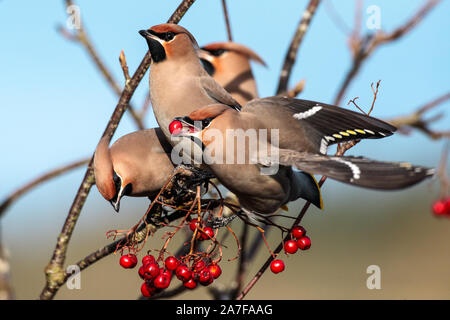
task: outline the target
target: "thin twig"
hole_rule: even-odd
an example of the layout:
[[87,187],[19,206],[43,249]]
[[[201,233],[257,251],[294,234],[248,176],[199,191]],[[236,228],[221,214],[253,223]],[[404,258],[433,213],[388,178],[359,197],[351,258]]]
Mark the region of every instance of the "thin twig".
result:
[[286,96],[290,98],[294,98],[296,97],[303,91],[306,81],[305,79],[300,80],[295,86],[284,94],[282,94],[280,95]]
[[290,45],[287,51],[281,72],[280,74],[278,87],[276,93],[277,95],[288,90],[288,83],[293,67],[295,63],[298,51],[307,30],[319,4],[321,0],[310,0],[310,1],[302,16]]
[[359,36],[359,33],[354,32],[350,40],[350,47],[352,52],[353,58],[352,66],[347,73],[339,89],[334,102],[335,105],[339,105],[350,84],[359,71],[363,63],[380,45],[397,40],[412,30],[430,11],[434,6],[440,2],[440,0],[429,0],[414,16],[403,25],[399,27],[390,33],[386,33],[381,30],[374,35]]
[[[70,40],[75,41],[81,44],[86,50],[89,56],[92,60],[109,85],[118,96],[121,96],[122,90],[115,79],[110,71],[105,64],[101,59],[88,35],[85,30],[82,23],[80,21],[79,28],[75,29],[74,34],[71,33],[67,30],[61,26],[58,27],[59,30],[64,37]],[[139,129],[144,129],[145,127],[142,122],[142,120],[137,114],[132,106],[128,104],[128,110],[134,121]],[[71,0],[65,0],[66,6],[67,8],[75,4]]]
[[385,120],[398,128],[400,133],[409,134],[411,128],[421,131],[428,136],[433,139],[438,139],[446,137],[450,137],[450,131],[435,131],[429,128],[429,124],[441,117],[441,115],[428,119],[423,119],[423,115],[434,108],[443,103],[450,100],[450,92],[449,92],[435,99],[414,111],[410,114],[405,116],[401,116],[391,119]]
[[[84,177],[70,209],[62,230],[58,238],[56,246],[52,257],[45,271],[46,275],[46,284],[40,296],[41,299],[52,299],[64,281],[65,272],[63,266],[65,261],[68,245],[77,221],[94,181],[93,162],[93,156],[90,161]],[[150,66],[151,58],[150,52],[148,50],[139,66],[129,82],[129,87],[125,87],[121,94],[117,105],[102,136],[106,136],[111,139],[121,119],[129,104],[131,97]],[[183,0],[167,22],[172,23],[178,23],[180,20],[195,1],[196,0]]]
[[233,41],[232,36],[231,27],[230,22],[229,15],[227,7],[226,0],[222,0],[222,4],[223,10],[226,26],[227,31],[228,41],[232,42]]
[[49,180],[59,176],[62,174],[85,165],[89,162],[89,159],[82,159],[64,166],[54,169],[36,178],[14,191],[1,202],[0,207],[0,218],[13,202],[26,193],[32,189],[36,187]]

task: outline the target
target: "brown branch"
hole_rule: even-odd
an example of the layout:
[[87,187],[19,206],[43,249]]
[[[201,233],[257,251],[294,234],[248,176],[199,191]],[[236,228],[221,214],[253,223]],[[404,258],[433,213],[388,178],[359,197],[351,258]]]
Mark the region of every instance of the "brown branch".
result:
[[233,41],[232,36],[231,27],[230,22],[229,15],[227,7],[226,0],[222,0],[222,4],[223,10],[226,26],[227,31],[228,41],[232,42]]
[[414,111],[410,114],[405,116],[401,116],[391,119],[385,120],[398,128],[400,133],[407,134],[411,131],[411,127],[420,131],[421,131],[427,135],[432,139],[438,139],[446,137],[450,137],[450,131],[440,131],[442,132],[435,131],[429,128],[429,124],[434,121],[440,118],[442,115],[428,119],[423,119],[423,115],[434,108],[450,99],[450,92],[449,92],[435,99]]
[[[62,230],[58,238],[57,243],[52,258],[45,271],[46,275],[46,284],[40,296],[41,299],[52,299],[64,281],[65,272],[63,268],[66,256],[67,248],[77,221],[91,188],[94,183],[93,164],[93,158],[91,158],[85,175],[73,202],[68,214]],[[107,125],[102,137],[106,136],[111,139],[121,119],[129,104],[131,97],[150,66],[151,58],[150,52],[147,51],[139,66],[129,81],[129,86],[124,88],[121,94],[117,105]],[[183,0],[167,22],[171,23],[178,23],[195,0]]]
[[390,33],[387,33],[380,31],[373,35],[368,34],[363,37],[359,36],[359,32],[354,32],[349,40],[353,58],[352,65],[346,75],[342,83],[334,100],[334,105],[339,105],[350,84],[359,71],[363,63],[380,45],[397,40],[412,30],[430,11],[434,6],[440,2],[440,0],[429,0],[414,16],[403,25],[399,27]]
[[26,193],[32,189],[36,187],[49,180],[59,176],[62,174],[85,165],[89,162],[89,159],[83,159],[78,161],[77,161],[61,167],[52,170],[40,176],[29,182],[13,192],[2,201],[0,205],[0,218],[13,202]]
[[[59,30],[65,38],[80,43],[85,49],[95,65],[113,90],[119,97],[122,93],[122,90],[119,86],[117,82],[110,71],[106,66],[99,56],[93,44],[85,30],[82,24],[80,22],[80,27],[76,29],[74,34],[72,34],[61,26],[58,27]],[[134,121],[139,129],[143,129],[145,128],[142,122],[142,120],[135,111],[131,105],[128,105],[128,110]],[[73,0],[65,0],[67,8],[73,5]]]
[[444,199],[448,197],[450,193],[450,184],[449,179],[446,172],[448,157],[450,149],[450,140],[447,140],[443,148],[439,165],[437,173],[437,175],[440,181],[441,186],[440,199]]
[[303,79],[297,83],[294,87],[284,94],[281,94],[290,98],[294,98],[296,97],[303,91],[306,81],[307,80]]
[[241,253],[240,255],[238,269],[236,273],[235,279],[237,284],[232,293],[231,299],[235,299],[240,291],[241,291],[245,280],[245,278],[248,260],[247,259],[247,254],[246,250],[248,235],[248,229],[249,229],[247,224],[244,224],[242,232],[240,241],[241,247]]
[[305,34],[320,2],[320,0],[310,0],[309,4],[303,13],[302,17],[291,42],[286,54],[282,69],[280,74],[278,87],[276,93],[277,95],[288,90],[288,83],[293,67],[295,63],[299,48],[301,44]]
[[325,1],[325,7],[327,12],[331,19],[334,23],[342,32],[346,34],[350,34],[351,33],[351,29],[347,24],[343,18],[339,15],[332,3],[332,1],[328,0],[329,1]]

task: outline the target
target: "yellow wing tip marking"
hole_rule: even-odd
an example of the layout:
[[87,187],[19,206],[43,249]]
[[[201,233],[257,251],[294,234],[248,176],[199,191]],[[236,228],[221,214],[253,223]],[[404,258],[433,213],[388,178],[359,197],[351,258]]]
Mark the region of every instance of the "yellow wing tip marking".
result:
[[323,200],[322,196],[321,189],[317,181],[314,176],[310,174],[310,175],[315,183],[319,193],[320,203],[320,209],[323,210]]

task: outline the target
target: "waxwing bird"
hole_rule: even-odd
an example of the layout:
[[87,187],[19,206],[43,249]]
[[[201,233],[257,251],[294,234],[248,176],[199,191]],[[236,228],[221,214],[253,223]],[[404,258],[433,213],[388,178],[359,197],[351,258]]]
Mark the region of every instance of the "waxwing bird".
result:
[[[223,185],[236,194],[243,210],[248,213],[270,214],[283,205],[300,197],[320,206],[320,191],[314,181],[306,180],[310,176],[305,174],[303,180],[293,168],[312,174],[321,174],[341,182],[366,188],[386,190],[401,189],[413,185],[434,174],[434,170],[406,163],[382,162],[359,157],[335,156],[326,156],[326,148],[331,144],[358,139],[381,138],[392,135],[396,128],[378,119],[338,107],[312,101],[278,97],[253,100],[243,107],[241,112],[220,104],[204,107],[193,112],[188,116],[180,117],[174,120],[181,122],[182,126],[175,134],[190,137],[197,143],[201,143],[206,163]],[[269,153],[263,153],[260,147],[252,149],[251,144],[260,140],[259,134],[265,130],[270,132],[265,139]],[[280,164],[279,170],[272,174],[262,174],[260,169],[274,163]],[[280,140],[274,142],[270,136],[275,134],[275,129]],[[243,152],[245,160],[242,162],[235,161]],[[236,137],[241,137],[241,145],[233,143]],[[251,132],[255,132],[257,139],[251,141]],[[233,164],[224,160],[233,159]]]
[[199,108],[219,102],[235,109],[240,109],[240,104],[204,70],[197,53],[198,45],[194,37],[183,27],[173,24],[161,24],[139,32],[147,41],[152,58],[152,63],[150,69],[150,92],[153,109],[156,120],[169,141],[174,144],[170,139],[169,124],[175,117],[189,114]]
[[94,157],[94,173],[97,187],[99,191],[106,200],[110,201],[116,211],[119,211],[121,198],[124,196],[131,196],[136,197],[143,196],[152,197],[157,194],[173,171],[174,167],[170,159],[171,145],[167,142],[160,128],[154,128],[152,129],[140,130],[121,137],[109,148],[110,139],[104,136],[97,146]]
[[[262,129],[269,130],[267,142],[278,133],[278,142],[274,149],[278,150],[280,166],[277,172],[270,175],[261,173],[261,167],[270,162],[274,162],[273,157],[266,159],[261,154],[250,154],[251,148],[244,149],[244,163],[229,164],[225,162],[206,161],[207,166],[228,189],[237,195],[243,209],[249,212],[266,213],[273,213],[281,206],[299,197],[306,199],[320,207],[320,191],[310,175],[306,174],[302,177],[293,167],[311,174],[317,173],[324,174],[339,181],[371,188],[388,189],[402,188],[420,181],[432,174],[432,170],[404,164],[393,163],[389,164],[368,160],[359,162],[353,158],[345,157],[334,158],[326,156],[327,147],[332,144],[356,139],[381,138],[391,135],[395,128],[380,120],[340,108],[310,101],[275,97],[253,100],[246,104],[242,113],[240,104],[204,70],[196,54],[197,43],[192,35],[185,29],[177,25],[163,24],[139,32],[147,41],[153,60],[150,70],[150,89],[155,116],[165,135],[170,140],[169,125],[174,118],[178,117],[184,128],[176,135],[189,138],[200,143],[204,157],[215,158],[238,155],[237,150],[227,153],[225,147],[233,137],[227,138],[227,129],[257,130]],[[207,132],[213,132],[213,128],[225,135],[225,143],[220,144],[220,139],[208,139]],[[309,165],[302,168],[301,163],[309,161]],[[285,151],[298,153],[296,158]],[[261,159],[260,163],[253,163],[253,158]],[[336,161],[340,164],[330,165]],[[388,178],[396,176],[392,181]]]
[[262,58],[252,50],[244,45],[233,42],[216,42],[204,46],[198,51],[198,55],[206,71],[228,92],[242,105],[253,99],[258,97],[257,88],[250,63],[250,59],[266,67],[266,65]]

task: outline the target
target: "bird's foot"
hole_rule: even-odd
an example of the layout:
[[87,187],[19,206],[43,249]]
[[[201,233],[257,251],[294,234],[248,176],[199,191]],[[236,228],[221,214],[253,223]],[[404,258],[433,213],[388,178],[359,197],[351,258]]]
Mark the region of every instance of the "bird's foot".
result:
[[208,226],[214,229],[216,229],[227,226],[228,225],[237,217],[237,214],[234,214],[228,217],[213,217],[207,224]]

